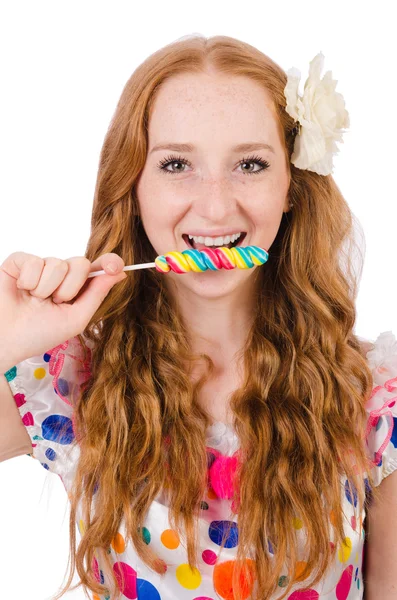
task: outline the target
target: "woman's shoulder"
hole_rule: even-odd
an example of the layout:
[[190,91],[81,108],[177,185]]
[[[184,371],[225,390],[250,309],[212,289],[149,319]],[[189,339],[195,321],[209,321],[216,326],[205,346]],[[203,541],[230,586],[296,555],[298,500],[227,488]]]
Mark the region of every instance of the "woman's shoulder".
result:
[[4,374],[12,393],[22,421],[30,437],[32,445],[32,456],[40,461],[43,467],[60,475],[65,485],[76,458],[70,457],[68,450],[74,452],[73,442],[75,442],[74,407],[82,387],[90,376],[91,351],[92,345],[82,336],[83,342],[76,336],[42,354],[31,357],[15,365]]
[[373,379],[372,391],[365,407],[368,417],[365,435],[365,440],[369,455],[373,463],[373,474],[377,485],[397,468],[397,341],[395,335],[392,331],[381,332],[374,342],[360,339]]

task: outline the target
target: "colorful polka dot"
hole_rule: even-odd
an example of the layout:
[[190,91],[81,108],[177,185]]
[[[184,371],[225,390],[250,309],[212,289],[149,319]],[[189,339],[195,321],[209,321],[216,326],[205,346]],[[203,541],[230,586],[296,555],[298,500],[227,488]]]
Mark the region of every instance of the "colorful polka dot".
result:
[[309,589],[309,590],[302,591],[298,590],[294,591],[289,597],[288,600],[318,600],[319,598],[319,593],[313,589]]
[[[234,570],[236,561],[230,560],[218,564],[214,567],[213,576],[213,582],[216,593],[224,600],[234,600],[235,596],[233,591],[232,580]],[[240,575],[239,586],[241,594],[242,600],[246,600],[251,594],[255,579],[253,567],[254,562],[250,559],[246,559],[249,574],[248,581],[242,572]]]
[[124,538],[122,534],[118,532],[112,541],[111,545],[117,554],[123,554],[125,551],[126,546]]
[[349,565],[344,571],[336,587],[335,591],[337,600],[346,600],[349,594],[351,587],[352,579],[353,565]]
[[[130,600],[135,600],[137,597],[137,573],[131,566],[124,562],[116,562],[113,566],[113,570],[120,590],[124,596]],[[124,580],[124,585],[123,582],[122,577]]]
[[352,542],[350,538],[349,537],[345,537],[343,541],[343,545],[338,551],[338,557],[341,563],[346,562],[347,562],[350,556],[352,548]]
[[176,578],[180,585],[185,588],[190,590],[197,589],[201,583],[202,577],[198,569],[191,569],[189,564],[184,563],[178,566],[176,570]]
[[85,533],[85,524],[83,520],[81,518],[78,523],[78,527],[81,535],[82,537]]
[[203,551],[202,556],[203,561],[205,564],[212,565],[216,564],[217,558],[217,557],[216,553],[209,549]]
[[[357,505],[357,491],[355,487],[353,482],[351,482],[349,487],[349,482],[347,479],[345,482],[345,495],[350,504],[353,504],[354,507],[358,506]],[[352,500],[350,488],[353,492],[353,502]]]
[[18,367],[14,366],[13,367],[4,373],[4,375],[7,381],[9,382],[13,381],[16,377],[17,373],[17,368]]
[[161,597],[158,591],[154,585],[148,581],[144,579],[138,578],[137,581],[138,598],[143,598],[146,600],[161,600]]
[[142,530],[142,538],[144,542],[148,545],[151,541],[151,535],[149,531],[146,527],[143,527]]
[[287,587],[289,580],[288,576],[283,575],[283,576],[280,577],[278,582],[278,586],[284,588],[282,587]]
[[42,434],[44,439],[55,442],[62,445],[67,445],[72,443],[75,438],[71,419],[65,416],[56,414],[50,414],[42,423]]
[[60,393],[64,396],[68,396],[69,394],[69,385],[67,381],[65,379],[59,378],[57,381],[58,389]]
[[48,448],[45,453],[45,456],[49,459],[47,460],[54,461],[56,458],[56,453],[53,449],[49,448]]
[[47,372],[45,368],[39,367],[34,370],[33,375],[36,379],[42,379],[46,376]]
[[224,547],[227,548],[235,548],[238,544],[238,530],[237,523],[230,521],[213,521],[210,525],[208,533],[210,540],[217,545],[221,546],[223,537],[226,533],[230,525],[230,530],[226,538],[226,541]]
[[311,573],[306,571],[307,567],[307,562],[305,561],[297,561],[296,565],[295,566],[295,580],[298,581],[303,581],[309,577]]
[[171,550],[173,550],[179,547],[180,543],[180,541],[179,537],[177,533],[171,529],[167,529],[162,532],[161,537],[161,541],[165,547]]
[[303,526],[303,521],[299,518],[294,518],[293,521],[293,527],[298,530],[302,528]]

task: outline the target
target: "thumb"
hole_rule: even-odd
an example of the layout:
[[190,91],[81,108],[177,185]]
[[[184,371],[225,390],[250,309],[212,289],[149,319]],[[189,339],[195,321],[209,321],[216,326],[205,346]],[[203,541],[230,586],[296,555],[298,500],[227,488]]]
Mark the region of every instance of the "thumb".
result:
[[114,285],[128,277],[128,276],[124,271],[115,275],[111,275],[105,274],[90,278],[89,277],[75,298],[73,304],[73,312],[79,316],[79,322],[84,321],[84,328],[104,300]]

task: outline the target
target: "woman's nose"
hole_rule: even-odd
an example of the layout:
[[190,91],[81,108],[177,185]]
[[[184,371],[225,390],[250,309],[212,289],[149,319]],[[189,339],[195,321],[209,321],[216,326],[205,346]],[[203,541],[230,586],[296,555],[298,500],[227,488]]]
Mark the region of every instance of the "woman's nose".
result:
[[217,222],[222,220],[235,210],[236,205],[236,201],[231,188],[227,185],[214,183],[216,184],[203,186],[197,194],[193,202],[194,208],[197,213],[211,221]]

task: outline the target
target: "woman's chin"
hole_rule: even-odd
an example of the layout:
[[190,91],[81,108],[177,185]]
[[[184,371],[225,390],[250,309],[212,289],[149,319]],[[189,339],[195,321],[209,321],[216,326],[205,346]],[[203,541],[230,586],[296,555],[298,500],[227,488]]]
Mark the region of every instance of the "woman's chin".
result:
[[246,285],[247,281],[251,274],[248,270],[233,270],[208,271],[200,273],[196,273],[192,272],[181,275],[175,274],[175,278],[179,278],[175,282],[179,289],[184,288],[194,294],[203,298],[212,299],[226,296],[230,294],[239,293],[241,294],[242,290]]

